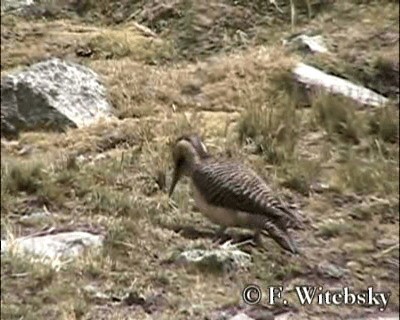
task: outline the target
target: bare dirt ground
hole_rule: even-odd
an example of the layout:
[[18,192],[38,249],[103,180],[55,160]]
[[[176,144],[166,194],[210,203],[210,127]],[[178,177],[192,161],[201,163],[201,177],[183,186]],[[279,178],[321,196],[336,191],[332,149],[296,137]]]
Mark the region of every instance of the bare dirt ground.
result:
[[[1,264],[1,319],[218,319],[219,314],[243,308],[240,291],[250,282],[264,288],[277,283],[288,290],[288,299],[296,300],[291,289],[298,284],[315,285],[333,289],[348,286],[358,292],[373,286],[375,291],[391,291],[391,297],[385,313],[380,313],[376,307],[300,305],[294,302],[288,305],[263,306],[277,314],[290,310],[296,313],[296,319],[346,319],[399,312],[399,113],[398,109],[399,33],[399,3],[394,1],[333,1],[323,4],[313,0],[313,15],[309,21],[304,5],[299,5],[297,25],[291,30],[289,6],[281,0],[282,14],[269,2],[177,1],[90,2],[67,12],[53,4],[43,4],[46,19],[3,14],[1,21],[1,75],[51,56],[69,59],[88,65],[101,75],[108,89],[118,120],[61,133],[24,132],[17,142],[1,141],[1,239],[27,235],[48,228],[98,231],[106,235],[105,247],[101,253],[85,255],[56,272],[45,265],[35,264],[16,256],[3,256]],[[305,257],[297,257],[285,253],[269,238],[263,239],[265,248],[243,247],[252,256],[253,264],[248,270],[225,272],[178,266],[170,262],[170,256],[187,248],[210,248],[216,227],[194,209],[187,182],[179,185],[171,201],[166,194],[171,169],[170,144],[179,134],[190,131],[200,132],[212,153],[241,160],[256,169],[281,196],[296,204],[310,221],[307,229],[294,232]],[[307,102],[288,84],[289,69],[297,61],[304,61],[373,89],[390,98],[392,102],[380,108],[361,107],[343,98],[317,93]],[[323,34],[331,53],[324,55],[302,55],[282,46],[282,39],[304,31]],[[88,293],[88,285],[109,296],[142,295],[145,302],[120,303]],[[27,224],[21,217],[44,209],[52,214],[45,219]],[[234,238],[246,235],[247,231],[231,229],[228,233]]]

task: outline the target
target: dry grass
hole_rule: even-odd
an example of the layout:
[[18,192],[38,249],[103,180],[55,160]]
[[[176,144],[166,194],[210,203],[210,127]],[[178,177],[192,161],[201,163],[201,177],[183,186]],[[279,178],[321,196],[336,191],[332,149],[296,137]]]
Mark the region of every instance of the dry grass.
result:
[[296,111],[293,106],[288,105],[277,108],[274,106],[261,106],[253,105],[245,109],[244,113],[241,117],[238,126],[240,142],[253,144],[255,149],[264,156],[267,162],[273,164],[278,164],[290,160],[294,153],[299,133],[299,128],[295,125],[300,120],[296,116]]
[[82,24],[69,20],[60,20],[49,22],[37,21],[39,22],[27,21],[19,17],[9,16],[5,15],[2,19],[1,43],[2,73],[8,69],[29,65],[48,57],[55,56],[62,58],[67,57],[74,57],[74,52],[81,40],[85,39],[91,32],[99,30],[95,27]]
[[153,38],[142,35],[136,30],[128,25],[114,30],[112,29],[103,31],[97,34],[94,34],[88,41],[87,46],[94,52],[96,59],[111,59],[116,60],[121,58],[128,57],[135,61],[154,64],[158,62],[172,57],[172,50],[171,46],[168,46],[168,43],[158,38]]
[[[107,240],[101,252],[87,254],[63,266],[58,272],[15,255],[3,256],[1,266],[2,318],[95,319],[202,319],[221,310],[231,311],[241,305],[240,292],[246,283],[258,283],[264,290],[269,283],[281,283],[286,287],[301,283],[338,287],[350,286],[362,291],[372,284],[381,291],[392,291],[388,311],[398,312],[398,251],[388,249],[398,242],[399,138],[398,107],[390,105],[375,109],[364,109],[343,98],[320,93],[311,97],[309,107],[291,86],[288,75],[291,67],[300,57],[286,51],[271,40],[289,34],[290,24],[281,25],[279,17],[268,20],[274,7],[267,7],[264,15],[272,26],[270,30],[262,24],[247,34],[251,37],[246,49],[238,50],[238,43],[226,29],[226,47],[218,36],[223,28],[211,30],[209,39],[196,32],[198,52],[208,51],[211,58],[193,62],[183,59],[176,43],[168,42],[188,17],[165,19],[172,35],[152,39],[125,24],[118,26],[91,25],[73,20],[28,21],[18,18],[2,20],[2,39],[9,32],[9,42],[2,41],[2,73],[46,57],[47,53],[69,57],[77,47],[90,47],[94,54],[89,58],[76,58],[97,71],[105,81],[118,118],[102,122],[87,128],[70,130],[63,133],[25,132],[15,144],[2,140],[1,181],[1,233],[3,239],[33,233],[45,227],[66,228],[78,230],[94,229],[104,234]],[[267,179],[278,195],[298,205],[311,222],[310,228],[294,232],[306,255],[305,259],[285,254],[267,238],[263,240],[267,249],[244,247],[252,254],[253,264],[248,270],[226,273],[179,266],[171,263],[171,257],[188,248],[209,248],[216,226],[195,211],[187,182],[179,183],[172,199],[168,199],[166,193],[170,176],[170,143],[180,134],[194,131],[200,132],[212,153],[244,161]],[[354,44],[352,57],[367,43],[366,38],[375,32],[376,22],[391,21],[397,4],[373,2],[357,6],[348,2],[335,2],[329,11],[317,13],[307,26],[318,27],[340,44],[335,54],[340,58],[331,63],[328,57],[320,58],[337,73],[347,70],[354,37],[362,39]],[[352,306],[335,309],[312,306],[299,309],[299,318],[314,319],[328,311],[332,316],[363,316],[371,310]],[[377,57],[394,58],[392,45],[378,47],[378,42],[359,51],[378,58],[376,70],[388,65]],[[226,11],[237,18],[227,27],[249,24],[241,16],[249,11],[231,10],[225,4],[209,18],[217,21]],[[346,271],[338,279],[319,270],[322,263],[330,263]],[[27,223],[21,217],[46,208],[51,217]],[[143,295],[147,304],[115,303],[126,294]],[[278,30],[265,46],[255,46],[265,35],[266,31]],[[204,44],[215,43],[221,48],[237,50],[217,53]],[[247,235],[247,231],[234,229],[227,232],[235,239]],[[303,26],[305,11],[300,14],[298,29]],[[154,15],[154,26],[161,27],[161,20]],[[351,38],[347,40],[349,25],[353,25]],[[149,3],[147,10],[148,20],[153,8]],[[97,296],[90,287],[105,295]],[[199,2],[196,8],[200,10],[204,4]],[[207,17],[207,10],[199,16]]]
[[[335,54],[305,56],[305,60],[309,63],[328,72],[348,79],[398,101],[399,97],[398,91],[399,83],[398,73],[399,69],[399,36],[397,31],[399,27],[399,22],[397,8],[398,4],[390,1],[381,6],[376,1],[359,3],[356,7],[349,3],[335,1],[332,10],[332,15],[322,15],[318,18],[310,22],[309,29],[318,30],[322,24],[324,30],[323,35],[330,49]],[[340,19],[340,25],[323,23],[330,19]],[[385,17],[379,21],[375,17]],[[352,33],[348,32],[351,27]]]
[[53,56],[70,59],[80,62],[85,62],[85,59],[80,57],[80,51],[87,52],[91,59],[119,59],[127,56],[131,60],[147,64],[155,64],[169,60],[173,57],[173,46],[167,41],[147,35],[136,27],[129,23],[116,27],[101,28],[88,24],[83,24],[71,19],[64,19],[52,21],[28,21],[12,16],[5,16],[2,25],[2,70],[28,65]]
[[325,94],[319,94],[313,100],[313,107],[315,114],[316,122],[321,124],[331,138],[335,138],[337,134],[342,140],[347,141],[351,144],[356,144],[360,142],[366,130],[365,125],[365,121],[363,118],[365,114],[357,110],[357,105],[348,99],[340,97],[337,97]]

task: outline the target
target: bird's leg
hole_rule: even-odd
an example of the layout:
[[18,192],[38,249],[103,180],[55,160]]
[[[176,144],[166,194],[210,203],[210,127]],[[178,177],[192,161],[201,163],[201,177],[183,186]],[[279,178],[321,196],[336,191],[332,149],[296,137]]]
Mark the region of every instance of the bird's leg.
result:
[[221,226],[218,230],[213,238],[213,242],[218,243],[220,242],[225,235],[225,230],[226,232],[227,227],[223,226]]
[[257,229],[254,234],[253,240],[255,245],[258,246],[260,246],[262,244],[261,241],[261,230]]
[[310,21],[312,17],[312,10],[310,2],[310,0],[305,0],[306,2],[308,13],[308,17]]

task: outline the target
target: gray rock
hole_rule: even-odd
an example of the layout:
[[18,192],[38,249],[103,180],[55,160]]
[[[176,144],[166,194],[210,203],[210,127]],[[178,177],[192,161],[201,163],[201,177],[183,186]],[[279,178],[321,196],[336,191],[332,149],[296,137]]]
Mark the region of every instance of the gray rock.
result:
[[2,0],[1,3],[1,12],[6,12],[22,8],[26,6],[32,5],[34,2],[34,0]]
[[355,101],[360,104],[365,105],[379,107],[387,103],[389,99],[371,90],[353,83],[347,80],[324,72],[312,66],[300,62],[297,63],[292,71],[297,82],[298,82],[308,89],[315,88],[321,89],[333,94],[339,94]]
[[1,81],[1,121],[6,125],[7,133],[2,131],[2,135],[11,134],[15,135],[21,130],[34,130],[40,128],[44,128],[56,130],[64,130],[67,126],[74,127],[82,127],[93,123],[101,117],[110,117],[112,109],[106,98],[106,89],[100,82],[97,74],[87,67],[75,63],[63,61],[57,58],[53,58],[36,64],[24,70],[4,76]]
[[44,211],[33,212],[33,213],[26,215],[23,216],[19,219],[20,223],[24,224],[25,225],[33,225],[40,222],[45,220],[51,217],[51,214],[47,211],[44,210]]
[[238,313],[240,314],[237,314],[233,317],[229,319],[231,320],[253,320],[255,319],[251,318],[244,313]]
[[270,311],[267,307],[260,304],[251,306],[244,304],[238,305],[227,305],[212,312],[206,319],[213,320],[225,320],[242,319],[267,320],[274,320],[275,316],[272,311]]
[[365,317],[359,318],[349,318],[349,320],[399,320],[399,316],[396,314],[392,313],[388,314],[390,313],[387,314],[373,315]]
[[343,277],[343,276],[346,272],[344,269],[338,266],[333,264],[326,261],[322,261],[318,266],[318,269],[321,274],[328,277],[339,279]]
[[274,317],[275,320],[294,320],[299,318],[299,316],[292,312],[287,312],[283,313]]
[[210,270],[221,271],[227,271],[239,269],[248,267],[251,263],[251,256],[248,254],[230,245],[224,245],[219,248],[213,249],[191,249],[183,252],[178,255],[175,261],[179,264],[192,264],[204,267]]
[[288,40],[284,40],[283,43],[286,45],[290,45],[293,49],[297,49],[297,50],[315,53],[326,53],[329,51],[328,50],[321,35],[311,36],[310,36],[302,34],[297,36],[293,38]]
[[92,248],[100,247],[103,242],[103,236],[79,231],[75,231],[71,232],[63,232],[56,234],[47,235],[43,236],[18,238],[12,241],[1,240],[1,253],[3,254],[8,252],[11,250],[16,250],[16,252],[28,254],[41,258],[41,261],[50,261],[52,262],[57,261],[62,258],[72,258],[78,256],[85,248],[94,247]]

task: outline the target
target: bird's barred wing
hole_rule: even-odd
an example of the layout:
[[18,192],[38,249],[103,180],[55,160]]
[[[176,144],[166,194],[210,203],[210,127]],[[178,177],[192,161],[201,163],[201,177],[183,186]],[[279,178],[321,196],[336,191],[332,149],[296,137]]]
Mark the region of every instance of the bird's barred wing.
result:
[[195,185],[207,201],[214,205],[255,214],[265,215],[272,220],[284,225],[283,227],[292,220],[295,220],[290,211],[282,202],[272,196],[272,192],[261,178],[260,178],[251,170],[239,164],[233,163],[210,162],[199,165],[194,171],[192,177]]

